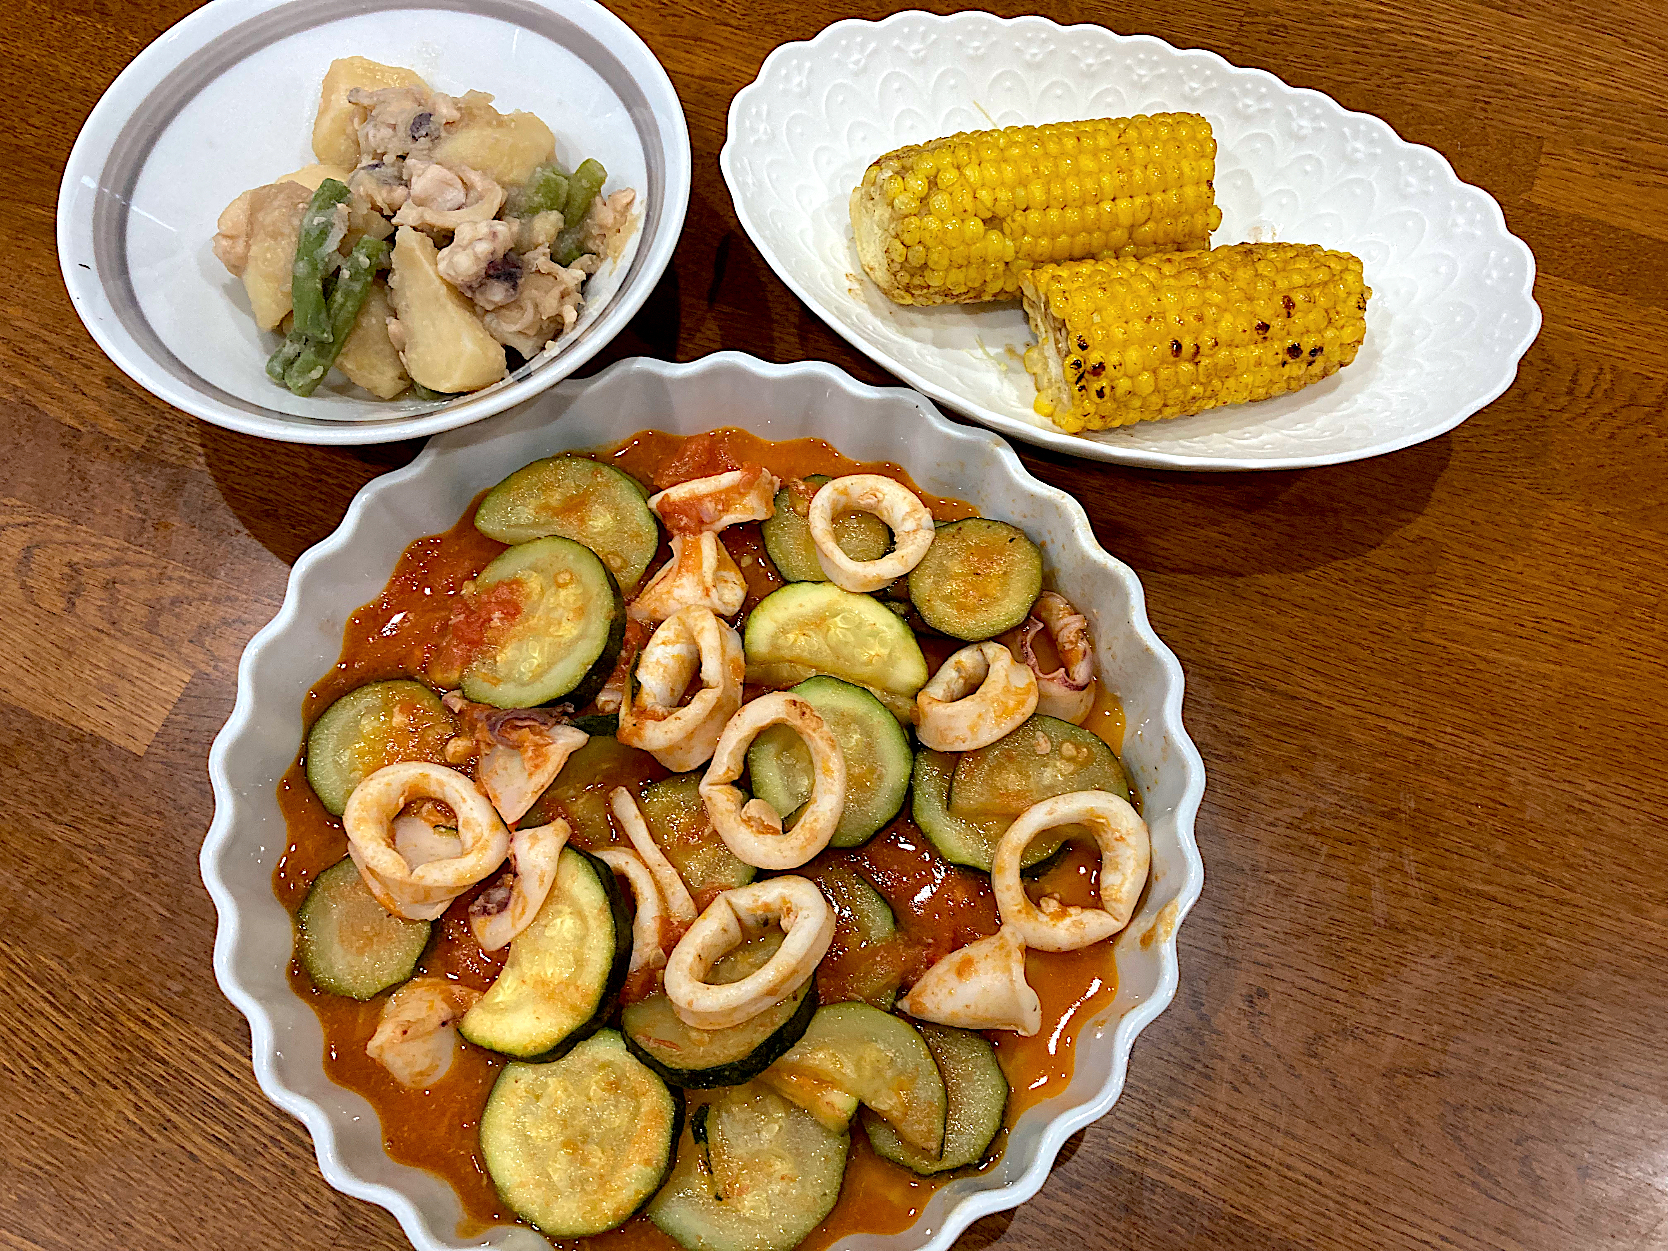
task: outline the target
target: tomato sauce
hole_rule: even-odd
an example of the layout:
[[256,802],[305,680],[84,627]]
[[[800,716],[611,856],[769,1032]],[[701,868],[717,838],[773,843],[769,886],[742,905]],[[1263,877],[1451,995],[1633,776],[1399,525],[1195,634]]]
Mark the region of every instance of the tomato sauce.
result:
[[[504,1060],[461,1041],[449,1072],[427,1090],[407,1090],[365,1053],[385,999],[362,1003],[318,990],[298,962],[291,960],[289,983],[316,1011],[325,1035],[324,1066],[333,1081],[366,1097],[378,1114],[388,1155],[399,1162],[428,1169],[453,1185],[464,1211],[459,1238],[517,1219],[502,1204],[485,1169],[478,1143],[479,1118]],[[472,524],[478,496],[454,528],[410,543],[380,595],[348,618],[339,662],[306,694],[302,718],[308,726],[338,697],[368,682],[455,670],[459,647],[476,646],[515,605],[467,600],[465,587],[506,546],[483,536]],[[853,914],[837,905],[836,943],[819,970],[819,998],[833,1003],[893,972],[906,985],[943,955],[999,928],[994,897],[986,876],[945,862],[910,820],[907,810],[865,845],[847,852],[824,853],[863,873],[892,907],[897,932],[882,943],[865,943],[855,934]],[[1028,953],[1028,977],[1043,1003],[1044,1029],[1029,1040],[1004,1031],[990,1034],[1012,1089],[1007,1124],[1069,1083],[1078,1033],[1116,994],[1116,970],[1107,944],[1072,953]],[[687,438],[650,431],[594,455],[655,487],[760,463],[784,479],[874,471],[917,488],[898,465],[854,462],[819,439],[769,442],[733,428]],[[613,826],[605,795],[621,784],[636,792],[667,773],[650,755],[595,737],[569,763],[522,824],[563,816],[573,826],[575,842],[589,849],[626,842]],[[921,1178],[877,1158],[856,1125],[840,1201],[802,1246],[817,1251],[851,1233],[894,1233],[910,1226],[944,1178]],[[304,749],[279,783],[277,798],[288,829],[288,845],[273,874],[274,894],[293,914],[315,877],[347,854],[346,834],[307,785]],[[468,906],[479,887],[457,899],[437,925],[419,970],[486,990],[502,968],[502,953],[482,953],[467,925]],[[1092,850],[1073,844],[1028,890],[1089,907],[1095,901],[1098,858]],[[757,523],[726,529],[722,539],[749,583],[745,612],[781,583],[765,552]],[[590,1251],[667,1251],[677,1245],[641,1216],[609,1234],[555,1245]],[[1100,689],[1086,726],[1119,751],[1125,723],[1117,698]],[[967,503],[917,492],[939,522],[976,515]],[[920,640],[934,670],[957,644],[928,636]]]

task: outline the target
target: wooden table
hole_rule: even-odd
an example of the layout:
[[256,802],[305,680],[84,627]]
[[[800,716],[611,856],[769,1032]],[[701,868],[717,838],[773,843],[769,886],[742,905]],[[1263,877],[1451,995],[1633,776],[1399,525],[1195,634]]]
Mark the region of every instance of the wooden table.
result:
[[[1205,894],[1181,932],[1181,992],[1138,1045],[1115,1112],[1070,1142],[1037,1200],[972,1227],[962,1246],[1019,1248],[1668,1247],[1668,903],[1664,889],[1664,567],[1668,560],[1668,155],[1660,90],[1668,59],[1657,0],[1414,0],[1400,5],[1178,0],[1168,6],[1046,3],[1047,13],[1214,50],[1383,117],[1495,195],[1538,258],[1545,327],[1510,393],[1446,437],[1367,463],[1305,472],[1220,476],[1138,472],[1021,452],[1032,471],[1083,499],[1104,544],[1142,575],[1154,624],[1188,669],[1187,721],[1211,772],[1197,835],[1209,870]],[[363,482],[413,457],[414,444],[347,452],[276,445],[222,432],[164,407],[106,362],[72,313],[55,267],[52,214],[60,171],[80,121],[125,62],[192,6],[12,0],[0,42],[0,95],[12,103],[8,263],[0,338],[5,447],[0,470],[0,697],[8,704],[0,777],[6,812],[0,967],[10,1005],[0,1029],[0,1248],[393,1248],[407,1245],[387,1213],[326,1187],[302,1127],[265,1101],[251,1074],[246,1024],[218,992],[209,965],[215,918],[195,864],[212,806],[204,754],[231,705],[242,645],[276,609],[293,559],[331,531]],[[778,40],[810,37],[831,18],[883,8],[708,0],[667,6],[617,4],[663,59],[686,102],[697,181],[675,263],[641,315],[591,368],[637,353],[685,360],[725,347],[783,360],[826,358],[868,381],[888,380],[795,301],[740,231],[716,167],[728,102]]]

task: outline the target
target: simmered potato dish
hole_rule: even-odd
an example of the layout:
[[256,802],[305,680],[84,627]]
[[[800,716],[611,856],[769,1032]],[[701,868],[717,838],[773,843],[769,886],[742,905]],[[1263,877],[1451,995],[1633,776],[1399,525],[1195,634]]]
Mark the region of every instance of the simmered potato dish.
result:
[[310,396],[333,369],[379,398],[394,399],[410,389],[425,400],[479,390],[552,346],[577,323],[591,276],[620,253],[632,227],[636,194],[630,187],[606,193],[607,172],[595,159],[582,160],[571,172],[558,161],[552,129],[530,112],[498,112],[489,94],[473,90],[457,97],[435,91],[411,70],[350,56],[333,62],[325,76],[311,142],[318,162],[237,197],[220,216],[212,250],[231,273],[242,279],[252,315],[262,329],[283,335],[266,365],[269,377],[298,395]]

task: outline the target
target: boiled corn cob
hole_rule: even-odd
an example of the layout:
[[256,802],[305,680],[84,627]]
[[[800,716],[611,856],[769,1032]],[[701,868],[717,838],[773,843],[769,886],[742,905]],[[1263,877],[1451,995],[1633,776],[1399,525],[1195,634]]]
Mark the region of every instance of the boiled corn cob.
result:
[[1364,341],[1368,289],[1359,258],[1310,244],[1243,244],[1130,260],[1079,261],[1035,267],[1022,276],[1022,299],[1038,343],[1026,351],[1025,362],[1037,385],[1036,412],[1072,434],[1193,413],[1219,405],[1268,398],[1317,382],[1351,362]]
[[1035,264],[1099,256],[1144,257],[1152,253],[1209,247],[1209,232],[1221,223],[1213,188],[1216,145],[1207,119],[1195,114],[1173,113],[962,133],[885,154],[869,166],[851,198],[850,211],[859,254],[866,272],[895,303],[940,304],[1016,298],[1021,274]]

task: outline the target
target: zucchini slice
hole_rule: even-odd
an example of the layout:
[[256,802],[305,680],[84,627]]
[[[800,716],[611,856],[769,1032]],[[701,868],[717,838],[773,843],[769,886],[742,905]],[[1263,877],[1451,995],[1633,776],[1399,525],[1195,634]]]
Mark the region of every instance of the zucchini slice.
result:
[[942,1153],[935,1158],[906,1144],[889,1124],[869,1113],[863,1120],[871,1143],[878,1155],[925,1176],[979,1163],[984,1157],[1001,1126],[1010,1088],[991,1043],[978,1032],[924,1023],[919,1028],[944,1078],[947,1096],[946,1130]]
[[506,599],[513,611],[496,621],[489,631],[489,645],[462,670],[461,687],[468,699],[502,708],[532,707],[564,698],[578,707],[589,701],[613,672],[623,640],[626,619],[625,604],[616,580],[596,554],[582,544],[564,537],[546,537],[511,547],[492,561],[475,579],[476,595],[486,595],[501,582],[516,588]]
[[934,1156],[940,1154],[945,1136],[946,1096],[944,1080],[919,1030],[908,1021],[867,1004],[847,1002],[820,1007],[802,1039],[776,1062],[771,1071],[784,1079],[827,1085],[854,1097],[889,1122],[903,1141]]
[[1007,523],[985,518],[971,518],[939,526],[924,558],[908,576],[910,598],[923,621],[933,629],[955,638],[974,642],[991,638],[1022,625],[1042,590],[1042,557],[1039,549],[1022,530]]
[[344,858],[315,878],[297,915],[298,926],[297,955],[313,981],[322,991],[365,1001],[412,976],[430,937],[431,922],[406,920],[388,913],[369,891],[351,858]]
[[842,999],[860,1000],[888,1010],[895,1000],[901,981],[901,973],[890,960],[863,959],[860,953],[888,942],[896,935],[896,922],[891,907],[877,889],[860,873],[843,860],[819,861],[797,871],[817,884],[833,905],[836,921],[836,943],[848,953],[842,962],[858,966],[844,970]]
[[327,810],[340,817],[351,792],[364,777],[389,764],[410,761],[444,763],[443,746],[456,732],[456,724],[434,692],[417,681],[402,679],[364,685],[335,700],[313,724],[306,740],[306,775],[310,785]]
[[998,818],[1008,823],[1035,803],[1054,796],[1085,790],[1104,790],[1132,800],[1126,774],[1108,745],[1093,732],[1052,717],[1036,715],[1002,738],[983,748],[961,754],[954,767],[948,794],[948,811],[952,817],[978,821]]
[[[621,1025],[632,1052],[666,1081],[679,1087],[694,1088],[739,1085],[765,1069],[802,1038],[817,1008],[813,977],[786,999],[740,1025],[716,1030],[695,1030],[681,1022],[665,994],[657,994],[624,1008]],[[769,930],[717,961],[709,978],[716,985],[736,981],[762,968],[784,941],[780,930]]]
[[714,828],[698,789],[702,774],[695,772],[662,779],[645,787],[639,802],[654,840],[694,896],[740,887],[753,881],[758,870],[734,857]]
[[753,1083],[723,1090],[704,1117],[705,1149],[699,1149],[692,1133],[683,1137],[669,1181],[646,1209],[650,1221],[690,1251],[791,1251],[832,1211],[840,1193],[850,1142],[848,1133],[826,1130],[814,1117],[766,1087]]
[[683,1119],[683,1099],[629,1053],[617,1031],[605,1030],[582,1042],[560,1060],[543,1064],[509,1063],[498,1076],[481,1117],[479,1135],[485,1166],[501,1197],[516,1213],[547,1234],[562,1238],[593,1236],[623,1224],[655,1194],[670,1173]]
[[611,1013],[629,967],[632,926],[611,868],[570,844],[561,854],[554,886],[532,923],[513,941],[503,970],[483,997],[470,1008],[458,1025],[462,1035],[476,1045],[521,1059],[553,1061],[601,1028]]
[[[843,812],[830,844],[836,848],[860,846],[897,815],[907,794],[912,763],[908,739],[897,719],[868,690],[835,677],[817,676],[791,687],[791,692],[806,699],[822,716],[846,757],[847,787]],[[771,726],[757,736],[747,751],[747,762],[753,794],[771,804],[779,813],[793,815],[809,800],[814,776],[809,752],[800,736],[787,726]]]
[[892,694],[913,697],[928,680],[926,661],[910,628],[895,614],[873,597],[845,591],[831,583],[796,582],[777,589],[757,604],[745,623],[744,646],[749,666],[798,665]]
[[[948,809],[951,784],[957,761],[956,754],[923,749],[916,753],[912,782],[912,818],[940,854],[950,862],[990,873],[1000,836],[1012,822],[1012,817],[973,819],[957,816]],[[1022,868],[1030,869],[1041,864],[1059,851],[1065,841],[1063,837],[1035,839],[1023,855]]]
[[489,492],[476,510],[475,527],[492,539],[513,545],[555,535],[579,542],[599,556],[623,589],[634,588],[654,556],[661,538],[658,524],[646,504],[646,492],[636,480],[613,466],[574,456],[555,456],[535,461],[512,473]]
[[[774,497],[774,516],[761,523],[761,534],[768,555],[784,582],[828,582],[819,562],[807,518],[808,502],[784,486]],[[879,517],[863,512],[849,511],[834,519],[833,527],[836,540],[842,550],[854,560],[867,561],[882,558],[892,547],[892,534]],[[826,475],[810,475],[803,480],[809,485],[819,487],[831,479]]]

